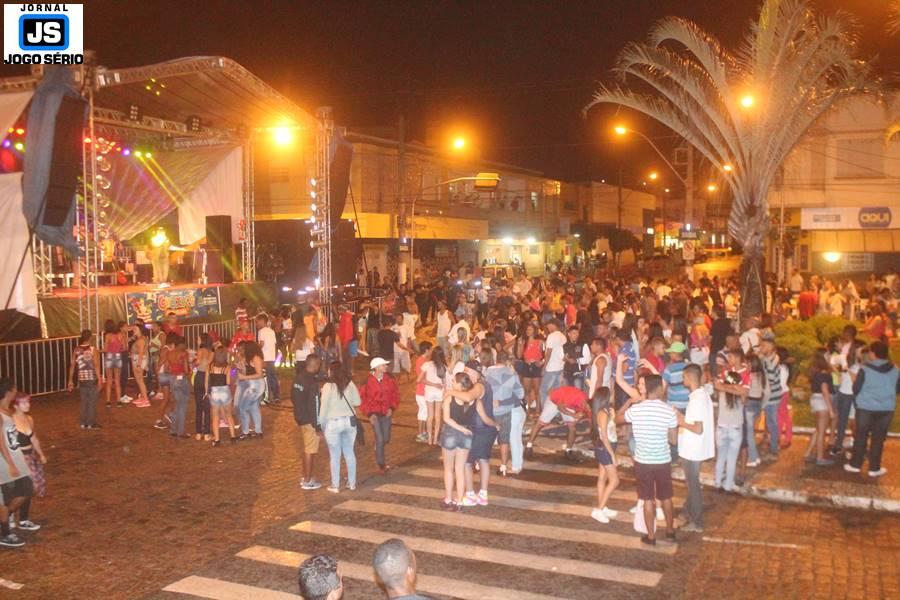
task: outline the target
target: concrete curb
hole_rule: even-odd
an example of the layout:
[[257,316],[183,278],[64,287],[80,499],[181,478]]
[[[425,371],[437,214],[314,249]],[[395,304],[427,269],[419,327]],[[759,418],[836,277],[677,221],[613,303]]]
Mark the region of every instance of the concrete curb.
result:
[[[738,493],[744,496],[785,504],[806,505],[825,507],[885,512],[900,514],[900,500],[862,496],[836,495],[822,495],[789,489],[766,487],[759,485],[754,485],[751,479]],[[617,455],[618,466],[627,469],[633,469],[633,461],[631,457],[626,455]],[[705,487],[715,489],[714,478],[701,472],[700,483]],[[682,467],[675,466],[672,470],[672,479],[683,482],[685,478]],[[583,457],[591,460],[595,459],[593,453],[582,448],[575,448]]]

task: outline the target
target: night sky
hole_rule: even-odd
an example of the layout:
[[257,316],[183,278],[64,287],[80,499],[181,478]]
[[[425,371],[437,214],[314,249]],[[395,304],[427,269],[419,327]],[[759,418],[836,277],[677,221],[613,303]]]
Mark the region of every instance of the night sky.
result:
[[[580,113],[589,99],[596,80],[607,79],[616,54],[628,41],[643,37],[656,19],[670,14],[691,18],[729,46],[733,46],[758,10],[758,0],[682,0],[506,1],[456,2],[383,0],[373,1],[137,1],[86,0],[85,5],[85,47],[97,50],[101,64],[113,67],[135,66],[190,55],[222,55],[233,58],[310,111],[322,104],[333,105],[338,124],[364,128],[395,124],[401,111],[407,115],[410,138],[424,140],[429,123],[442,135],[458,130],[466,133],[485,158],[535,168],[557,178],[576,179],[610,177],[619,163],[636,178],[649,167],[662,167],[643,143],[612,141],[607,132],[615,108],[595,109],[587,120]],[[853,12],[860,22],[863,54],[876,55],[882,71],[890,73],[900,56],[900,36],[890,38],[884,33],[885,0],[816,0],[814,4],[830,11],[839,8]],[[664,144],[671,141],[670,132],[645,120],[638,127]]]

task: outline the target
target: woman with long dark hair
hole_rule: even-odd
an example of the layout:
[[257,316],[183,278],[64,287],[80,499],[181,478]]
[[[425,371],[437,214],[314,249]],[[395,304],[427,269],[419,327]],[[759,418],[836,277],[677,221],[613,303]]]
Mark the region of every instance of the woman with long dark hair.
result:
[[208,441],[212,440],[210,422],[210,401],[206,387],[208,369],[213,356],[213,344],[211,336],[207,333],[202,333],[199,338],[199,346],[195,358],[196,371],[194,375],[193,384],[195,400],[195,439]]
[[149,367],[149,333],[141,323],[135,323],[131,328],[134,336],[134,340],[131,346],[130,357],[133,372],[136,383],[139,389],[139,395],[133,404],[138,407],[150,407],[148,391],[146,384],[145,377]]
[[220,348],[215,351],[206,373],[205,388],[210,406],[212,430],[212,445],[216,447],[220,446],[220,423],[223,419],[227,424],[232,443],[236,442],[235,427],[233,416],[230,406],[232,397],[231,392],[231,367],[229,363],[227,350]]
[[544,341],[536,324],[532,322],[527,324],[517,346],[517,357],[520,361],[520,373],[525,393],[525,404],[528,410],[536,410],[539,403],[538,393],[541,379],[544,360]]
[[[238,385],[235,402],[238,407],[242,434],[239,439],[242,440],[263,435],[260,404],[265,388],[265,380],[263,356],[260,346],[254,341],[243,342],[244,367],[242,372],[238,373]],[[251,419],[253,423],[253,432],[249,431]]]
[[831,369],[824,348],[819,348],[813,355],[809,374],[809,378],[811,387],[810,408],[815,417],[815,431],[810,438],[806,453],[806,462],[814,463],[819,466],[828,466],[835,462],[825,454],[827,429],[834,416],[834,407],[833,398],[834,390]]
[[437,445],[441,429],[442,414],[440,402],[442,402],[447,383],[447,377],[449,370],[444,351],[440,345],[432,348],[430,360],[422,365],[419,381],[424,384],[424,396],[427,408],[426,426],[427,444],[432,445]]
[[343,457],[347,470],[347,490],[356,490],[356,460],[354,445],[357,434],[356,408],[362,403],[358,389],[340,362],[332,362],[328,369],[328,381],[322,386],[319,414],[319,420],[329,451],[330,463],[331,485],[327,488],[329,492],[336,493],[340,492],[340,474],[341,458]]
[[112,407],[111,395],[113,387],[115,387],[115,398],[118,403],[122,395],[122,391],[120,378],[123,365],[122,358],[122,352],[125,346],[121,333],[113,320],[107,319],[104,324],[103,346],[104,364],[106,384],[105,395],[105,402],[107,409]]

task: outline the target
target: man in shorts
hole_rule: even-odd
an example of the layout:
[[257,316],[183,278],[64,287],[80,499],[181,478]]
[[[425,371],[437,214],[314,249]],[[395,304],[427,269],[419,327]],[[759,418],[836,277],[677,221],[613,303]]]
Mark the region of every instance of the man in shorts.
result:
[[503,349],[497,355],[497,364],[484,370],[485,381],[491,388],[494,401],[493,415],[495,421],[499,424],[498,443],[500,445],[501,463],[497,473],[503,476],[507,475],[507,465],[509,460],[512,422],[512,413],[515,407],[520,406],[524,395],[524,389],[519,377],[511,364],[512,356]]
[[28,466],[18,441],[16,426],[10,414],[10,403],[15,398],[17,391],[12,381],[3,377],[0,381],[0,419],[2,428],[0,446],[0,497],[0,546],[13,547],[21,547],[26,543],[10,531],[9,515],[15,513],[25,501],[33,495],[33,484]]
[[620,369],[617,373],[617,383],[630,397],[616,417],[616,424],[621,425],[627,423],[632,424],[632,434],[635,442],[634,465],[638,496],[643,502],[643,513],[648,533],[641,537],[642,542],[649,545],[656,545],[655,519],[657,502],[661,502],[666,522],[666,538],[675,540],[674,518],[672,501],[673,491],[671,476],[671,461],[670,440],[674,438],[679,424],[683,423],[683,416],[663,400],[664,392],[662,378],[658,375],[647,375],[643,379],[645,390],[643,395],[623,378]]
[[575,460],[574,447],[577,422],[585,416],[589,418],[591,413],[587,395],[581,388],[570,386],[564,386],[553,390],[543,408],[538,420],[533,429],[525,449],[526,457],[531,458],[533,454],[533,444],[541,430],[552,422],[558,415],[562,414],[562,420],[567,428],[567,441],[564,451],[568,460]]
[[304,450],[303,463],[303,471],[300,482],[301,490],[315,490],[321,488],[321,483],[317,482],[313,475],[314,458],[318,452],[320,431],[317,421],[317,412],[320,395],[320,383],[317,376],[321,366],[321,360],[317,354],[311,354],[306,358],[305,369],[297,374],[292,389],[292,398],[294,417],[296,422],[300,428],[302,442]]

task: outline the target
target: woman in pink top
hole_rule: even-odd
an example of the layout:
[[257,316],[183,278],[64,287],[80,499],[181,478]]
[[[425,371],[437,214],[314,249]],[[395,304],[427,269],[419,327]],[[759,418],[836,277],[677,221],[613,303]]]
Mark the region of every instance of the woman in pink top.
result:
[[525,392],[525,401],[529,410],[534,410],[538,405],[538,392],[541,379],[544,356],[544,341],[534,323],[529,323],[525,326],[524,335],[519,338],[517,353],[519,360],[519,371]]

